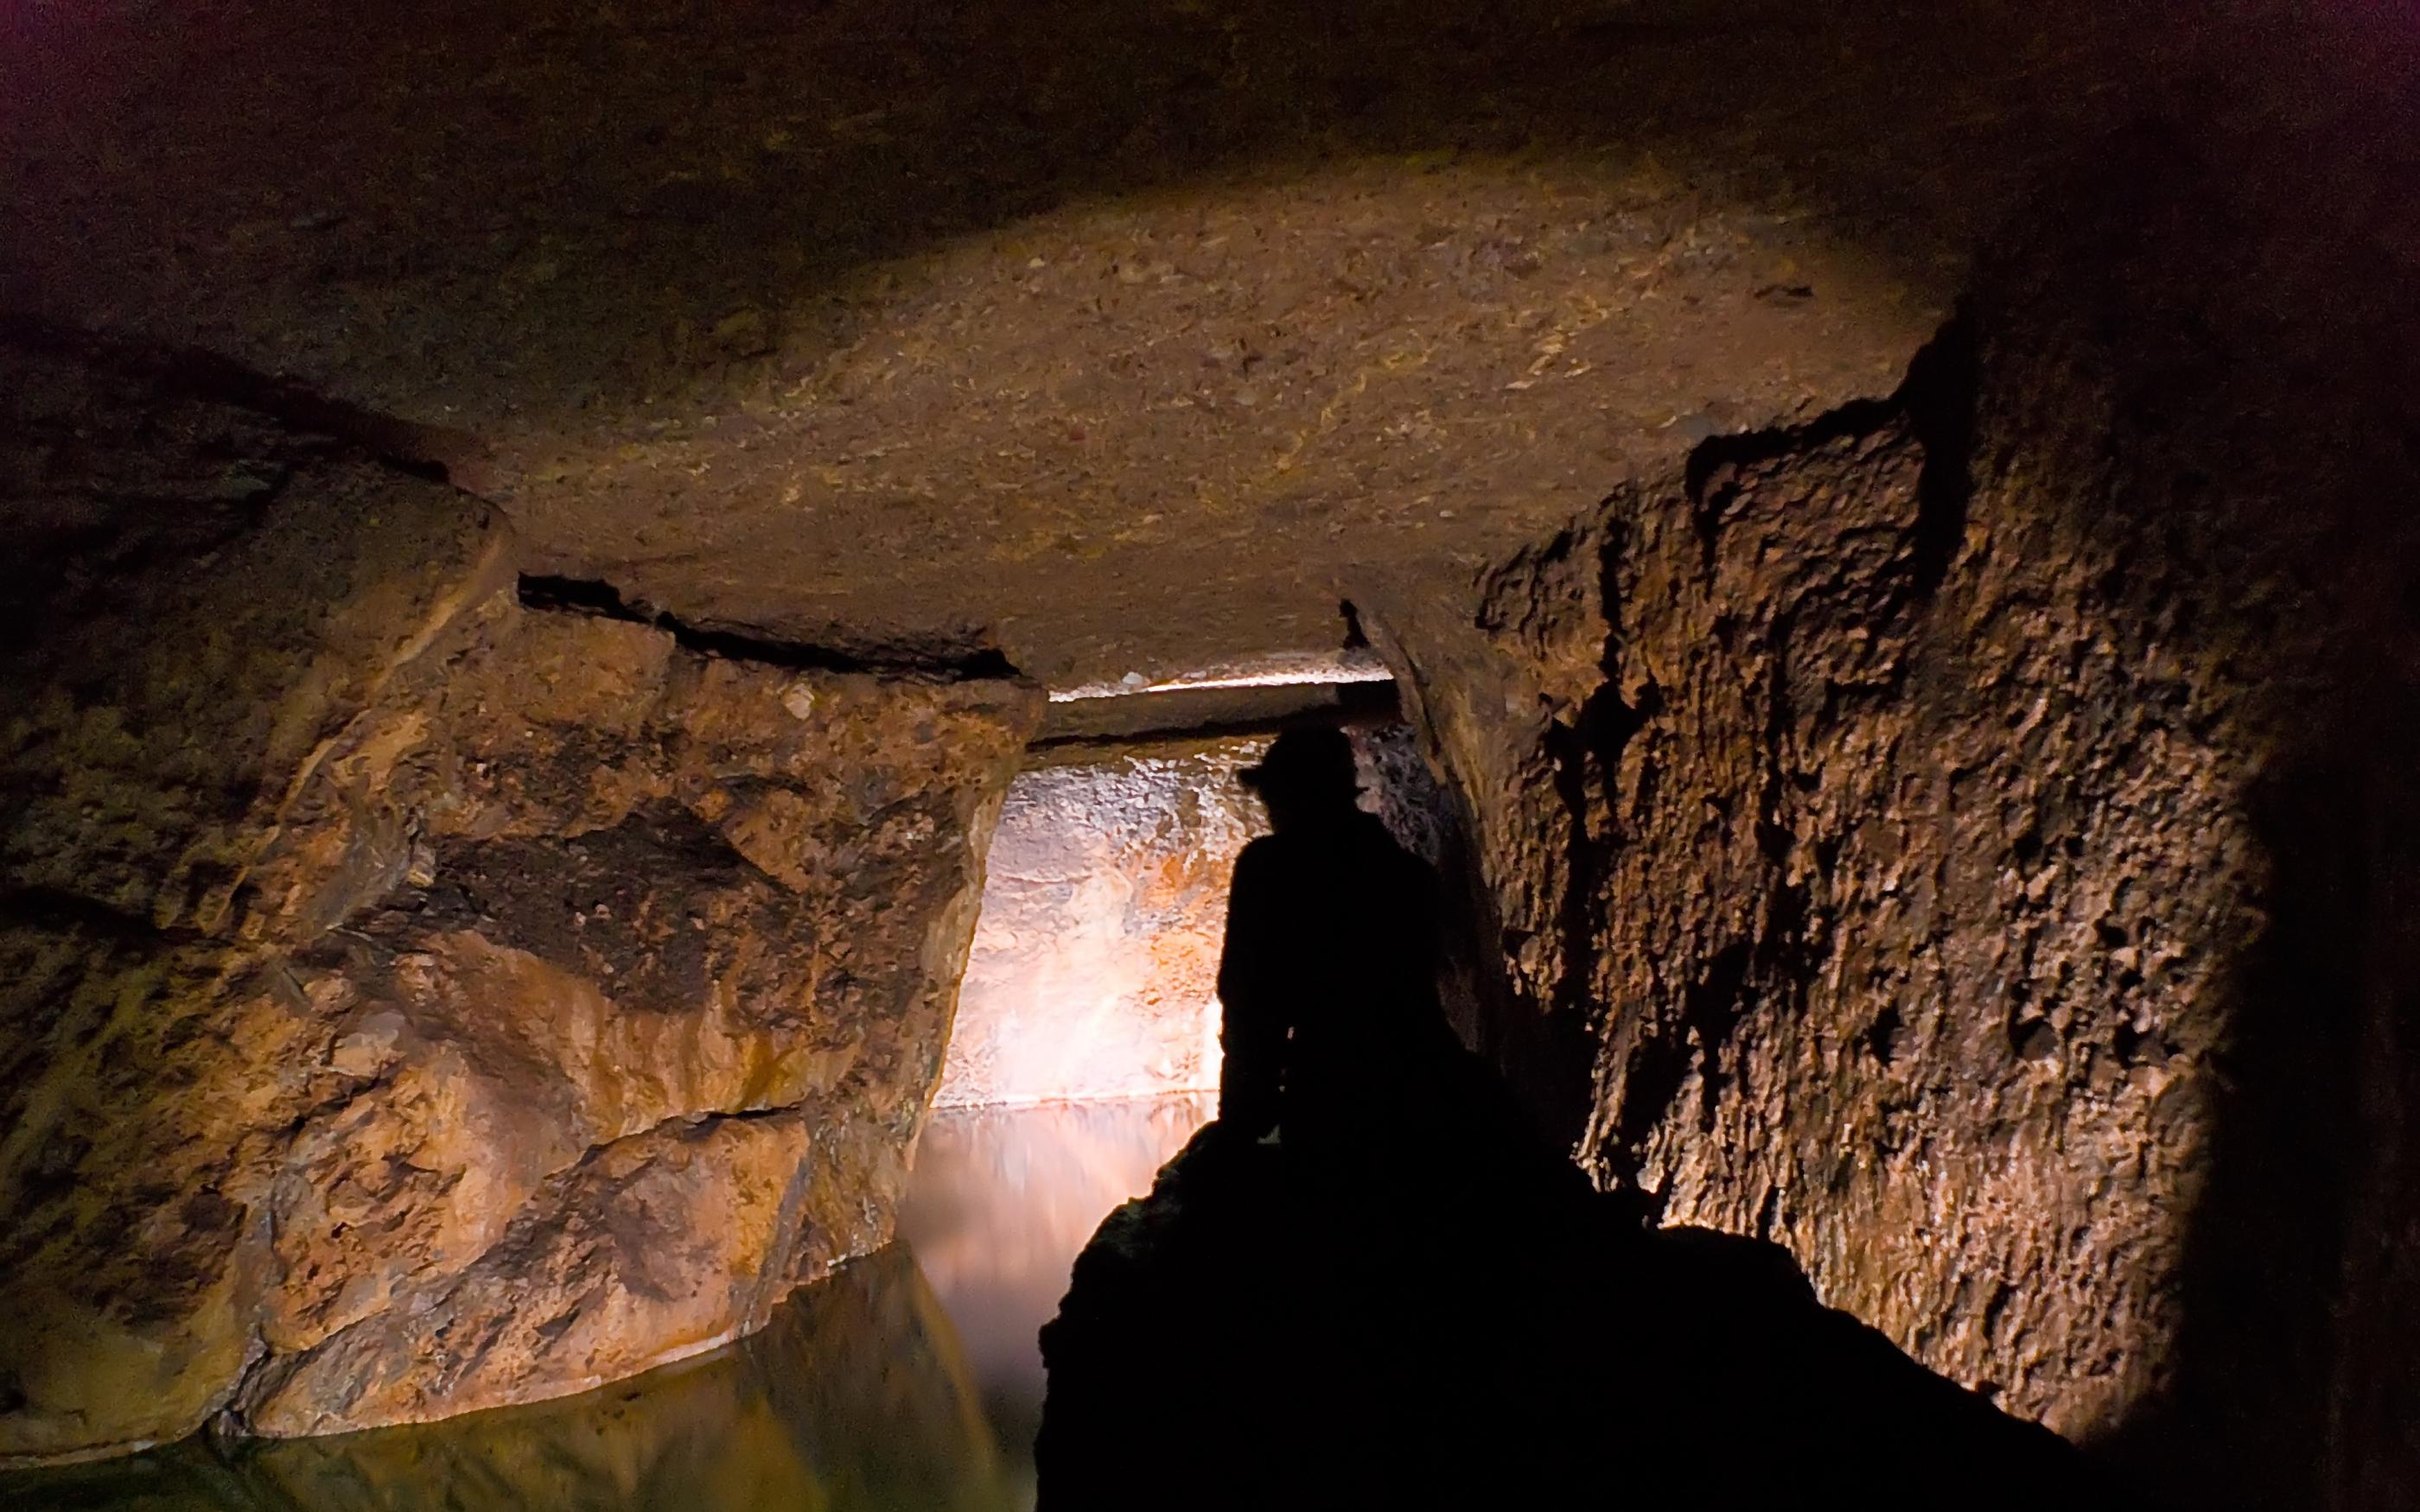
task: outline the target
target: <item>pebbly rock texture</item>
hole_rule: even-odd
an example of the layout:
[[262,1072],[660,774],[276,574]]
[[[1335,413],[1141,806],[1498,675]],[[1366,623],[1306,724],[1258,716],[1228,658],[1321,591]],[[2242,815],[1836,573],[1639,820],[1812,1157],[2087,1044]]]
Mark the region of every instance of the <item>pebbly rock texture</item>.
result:
[[1954,438],[1921,435],[1925,410],[1959,375],[1926,369],[1899,407],[1727,456],[1710,448],[1687,488],[1688,513],[1647,513],[1607,550],[1616,628],[1605,690],[1589,718],[1594,918],[1605,921],[1591,982],[1607,1018],[1590,1158],[1603,1175],[1655,1194],[1668,1218],[1778,1239],[1802,1257],[1827,1301],[1888,1330],[1932,1365],[2070,1433],[2090,1433],[2153,1387],[2178,1320],[2172,1295],[2189,1211],[2209,1163],[2208,1066],[2238,945],[2252,933],[2257,856],[2230,790],[2229,697],[2149,634],[2126,636],[2099,602],[2116,564],[2094,544],[2034,520],[2003,478],[1987,478],[1970,514]]
[[1012,782],[990,854],[982,907],[938,1104],[945,1106],[1147,1095],[1217,1088],[1219,1072],[1216,977],[1224,931],[1227,888],[1235,855],[1263,824],[1257,802],[1234,779],[1266,746],[1264,737],[1149,746],[1036,765]]
[[184,1434],[211,1414],[273,1436],[407,1422],[578,1391],[750,1332],[793,1287],[887,1241],[907,1152],[936,1083],[981,885],[982,849],[1039,699],[1005,678],[890,674],[730,657],[652,624],[523,607],[503,531],[452,489],[194,387],[176,363],[8,351],[8,611],[29,652],[12,660],[0,826],[0,1457],[37,1459],[95,1454]]
[[2211,267],[2199,228],[2246,210],[2237,195],[2173,179],[2157,205],[2112,204],[2008,255],[1892,394],[1783,429],[1709,440],[1679,478],[1615,492],[1597,516],[1483,579],[1475,614],[1364,591],[1466,810],[1504,947],[1513,1027],[1567,1051],[1548,1079],[1588,1085],[1582,1165],[1680,1223],[1773,1240],[1790,1249],[1824,1302],[1873,1324],[1926,1365],[2211,1504],[2392,1504],[2411,1468],[2407,1374],[2375,1342],[2408,1326],[2415,1292],[2393,1236],[2412,1231],[2397,1173],[2408,1169],[2410,931],[2388,908],[2415,875],[2400,764],[2411,753],[2410,526],[2380,482],[2411,479],[2404,399],[2365,387],[2336,356],[2357,340],[2325,300],[2349,273],[2283,246]]

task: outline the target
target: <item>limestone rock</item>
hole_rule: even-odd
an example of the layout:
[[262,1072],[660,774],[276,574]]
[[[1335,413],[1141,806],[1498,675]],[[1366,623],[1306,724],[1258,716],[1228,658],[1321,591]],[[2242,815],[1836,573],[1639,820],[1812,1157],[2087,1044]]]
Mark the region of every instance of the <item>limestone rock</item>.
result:
[[522,607],[504,532],[460,494],[148,372],[19,353],[6,485],[15,531],[7,608],[38,633],[13,668],[0,825],[0,964],[10,986],[1,1037],[0,1457],[73,1457],[182,1435],[213,1412],[276,1435],[366,1427],[574,1392],[751,1331],[795,1285],[887,1240],[907,1151],[935,1085],[981,884],[982,849],[1039,700],[1016,682],[780,666],[714,655],[653,625]]

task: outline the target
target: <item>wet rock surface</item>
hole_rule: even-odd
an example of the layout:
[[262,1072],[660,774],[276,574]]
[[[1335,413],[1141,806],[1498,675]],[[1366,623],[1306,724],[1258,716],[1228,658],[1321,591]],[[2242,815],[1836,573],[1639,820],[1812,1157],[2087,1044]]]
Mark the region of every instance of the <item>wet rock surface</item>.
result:
[[575,1392],[747,1333],[795,1286],[887,1240],[907,1148],[935,1085],[980,886],[982,846],[1040,699],[1016,682],[785,667],[706,654],[649,625],[521,606],[507,537],[475,501],[145,367],[10,350],[10,613],[33,633],[9,671],[0,957],[8,977],[0,1243],[0,1456],[63,1457],[179,1436],[210,1416],[271,1435],[367,1427]]
[[905,1248],[891,1246],[848,1263],[778,1305],[766,1328],[736,1344],[594,1393],[418,1426],[302,1440],[190,1440],[169,1448],[92,1465],[0,1473],[0,1496],[28,1512],[249,1512],[267,1505],[352,1512],[436,1504],[467,1512],[518,1512],[536,1506],[576,1506],[591,1512],[758,1512],[768,1506],[811,1506],[843,1512],[1009,1512],[1022,1504],[982,1415],[950,1324]]

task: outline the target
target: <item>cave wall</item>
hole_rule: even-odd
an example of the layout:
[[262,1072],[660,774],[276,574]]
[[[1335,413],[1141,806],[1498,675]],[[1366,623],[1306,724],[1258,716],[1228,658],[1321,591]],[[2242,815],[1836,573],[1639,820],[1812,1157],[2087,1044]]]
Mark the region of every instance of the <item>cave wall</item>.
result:
[[888,1240],[907,1154],[937,1081],[981,885],[984,844],[1040,701],[1016,680],[728,656],[659,624],[524,607],[508,534],[484,507],[433,477],[214,388],[177,359],[18,346],[0,348],[0,507],[8,526],[4,609],[14,641],[0,808],[0,1458],[68,1458],[180,1436],[222,1411],[236,1427],[280,1436],[412,1421],[578,1391],[752,1331],[796,1285]]
[[1901,390],[1787,429],[1711,439],[1679,476],[1621,488],[1567,533],[1488,573],[1459,609],[1360,587],[1470,820],[1504,953],[1511,1027],[1554,1049],[1531,1086],[1588,1085],[1576,1154],[1602,1186],[1631,1193],[1662,1220],[1771,1238],[1792,1252],[1825,1301],[1880,1327],[1917,1359],[2204,1505],[2390,1505],[2412,1476],[2410,1239],[2412,938],[2412,620],[2409,357],[2371,330],[2413,330],[2410,299],[2378,284],[2374,243],[2319,252],[2237,170],[2178,171],[2199,154],[2167,140],[2112,147],[2136,171],[2061,192],[1979,274],[1965,314],[1917,358]]
[[1901,405],[1701,457],[1675,509],[1647,509],[1607,542],[1608,682],[1587,715],[1595,1000],[1608,1004],[1588,1157],[1602,1176],[1655,1195],[1666,1219],[1769,1237],[1793,1250],[1827,1301],[1885,1329],[1929,1364],[2065,1432],[2090,1433],[2152,1387],[2179,1322],[2171,1288],[2212,1138],[2208,1069],[2241,944],[2257,933],[2258,854],[2232,784],[2262,758],[2227,721],[2232,688],[2124,609],[2120,554],[2030,507],[2024,482],[1984,461],[1971,500],[1953,437],[1922,435],[1922,408],[1960,378],[1926,370]]

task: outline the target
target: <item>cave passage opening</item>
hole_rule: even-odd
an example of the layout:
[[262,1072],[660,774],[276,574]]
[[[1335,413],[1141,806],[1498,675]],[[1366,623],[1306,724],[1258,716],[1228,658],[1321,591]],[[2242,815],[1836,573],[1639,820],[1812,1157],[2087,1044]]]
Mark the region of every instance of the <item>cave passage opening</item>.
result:
[[1057,1310],[1077,1256],[1112,1209],[1149,1191],[1156,1174],[1216,1113],[1221,1062],[1217,980],[1235,856],[1267,824],[1261,803],[1238,779],[1284,726],[1311,723],[1345,728],[1361,771],[1363,804],[1435,861],[1443,810],[1383,663],[1359,647],[1338,656],[1296,656],[1210,669],[1146,687],[1140,678],[1061,692],[1010,788],[988,851],[983,897],[942,1074],[900,1213],[900,1233],[950,1321],[1013,1475],[1028,1475],[1046,1383],[1037,1333]]

